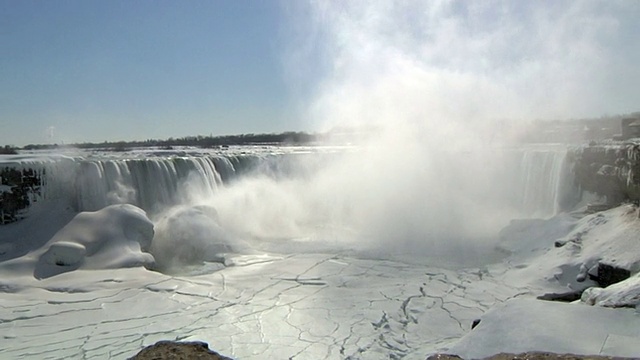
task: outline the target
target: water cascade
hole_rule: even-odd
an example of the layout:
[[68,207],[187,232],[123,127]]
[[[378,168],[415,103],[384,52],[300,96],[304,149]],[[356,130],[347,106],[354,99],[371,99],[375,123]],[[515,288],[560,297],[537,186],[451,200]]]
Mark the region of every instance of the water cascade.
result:
[[[79,211],[94,211],[115,203],[128,203],[138,206],[151,213],[162,211],[166,207],[178,203],[194,203],[194,197],[212,197],[223,186],[228,185],[239,179],[257,175],[270,177],[276,181],[294,178],[310,180],[325,165],[339,160],[340,153],[323,154],[311,152],[299,153],[254,153],[202,154],[191,156],[155,156],[94,159],[50,156],[11,159],[0,164],[2,168],[24,171],[29,168],[37,173],[42,182],[29,194],[31,202],[55,198],[65,198]],[[492,200],[513,210],[518,217],[548,217],[566,209],[573,184],[571,166],[567,161],[565,148],[533,148],[495,149],[496,154],[501,154],[504,159],[498,169],[488,169],[490,176],[504,178],[499,182],[506,186],[498,191]],[[3,183],[4,193],[17,184],[10,184],[6,178]]]
[[186,186],[197,187],[199,191],[206,193],[213,194],[222,183],[221,177],[217,170],[213,160],[209,157],[176,157],[172,158],[161,158],[118,160],[101,160],[81,162],[77,172],[76,184],[78,209],[85,211],[94,211],[114,203],[130,203],[152,212],[178,201],[181,194],[181,189]]
[[577,198],[573,182],[572,164],[567,160],[567,149],[547,148],[516,149],[511,151],[510,172],[513,179],[511,192],[508,196],[512,205],[523,217],[549,217],[568,209],[575,204]]

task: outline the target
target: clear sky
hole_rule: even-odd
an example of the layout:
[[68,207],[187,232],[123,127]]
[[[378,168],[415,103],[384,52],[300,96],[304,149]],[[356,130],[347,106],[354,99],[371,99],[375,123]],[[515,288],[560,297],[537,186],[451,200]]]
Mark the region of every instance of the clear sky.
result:
[[576,117],[623,113],[640,110],[640,40],[640,1],[532,1],[360,0],[348,1],[294,0],[192,1],[0,0],[0,144],[93,142],[176,137],[195,135],[311,131],[321,128],[318,124],[336,126],[352,120],[368,121],[433,117],[438,113],[444,118],[485,116],[508,117]]
[[289,91],[282,74],[282,12],[278,2],[266,1],[66,1],[2,1],[0,5],[0,144],[46,143],[52,126],[54,140],[70,142],[162,138],[196,135],[272,132],[301,129],[289,107]]

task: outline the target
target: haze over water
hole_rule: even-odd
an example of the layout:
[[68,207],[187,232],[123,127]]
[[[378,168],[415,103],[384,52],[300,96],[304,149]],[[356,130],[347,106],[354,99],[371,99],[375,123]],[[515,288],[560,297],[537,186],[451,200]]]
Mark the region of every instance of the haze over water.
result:
[[[616,45],[629,39],[632,26],[624,12],[638,10],[632,5],[618,3],[608,6],[595,2],[528,3],[388,2],[376,1],[351,3],[317,2],[284,6],[294,19],[291,44],[286,63],[292,85],[301,87],[306,117],[322,129],[356,128],[358,152],[331,159],[307,178],[281,181],[258,177],[236,185],[210,200],[223,220],[254,233],[274,237],[312,237],[304,227],[325,226],[340,239],[356,233],[357,242],[403,253],[432,253],[480,241],[495,241],[498,230],[514,217],[553,215],[553,211],[538,214],[522,212],[519,196],[511,191],[522,176],[519,166],[532,159],[522,154],[516,159],[503,149],[535,118],[565,118],[600,114],[626,101],[626,109],[635,110],[633,96],[616,97],[607,89],[626,83],[626,76],[637,76],[637,71],[629,69],[632,49],[621,50]],[[527,173],[541,181],[545,171],[556,170],[544,187],[562,187],[558,179],[563,157],[553,154],[533,166],[538,174]],[[307,64],[320,64],[321,73],[305,71]],[[557,198],[551,198],[545,205],[557,211]]]

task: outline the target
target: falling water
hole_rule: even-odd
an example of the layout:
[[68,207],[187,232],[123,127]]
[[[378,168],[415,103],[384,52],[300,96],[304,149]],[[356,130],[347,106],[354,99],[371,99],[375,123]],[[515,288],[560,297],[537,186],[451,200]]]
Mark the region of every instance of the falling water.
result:
[[[42,178],[42,186],[33,195],[35,202],[51,198],[66,198],[80,211],[94,211],[115,203],[129,203],[140,207],[150,213],[156,213],[175,204],[197,203],[199,199],[214,197],[221,188],[239,180],[259,176],[268,177],[277,182],[297,177],[310,182],[322,167],[339,161],[339,155],[326,156],[316,153],[294,154],[278,154],[254,152],[250,154],[209,155],[203,154],[196,156],[151,156],[139,158],[93,159],[58,157],[15,159],[2,166],[23,169],[35,169]],[[511,209],[514,217],[548,217],[566,209],[566,198],[572,187],[571,170],[566,158],[566,150],[562,148],[523,147],[510,149],[495,149],[496,155],[502,154],[505,160],[496,168],[486,170],[489,176],[503,178],[499,183],[507,185],[494,195],[492,201]]]

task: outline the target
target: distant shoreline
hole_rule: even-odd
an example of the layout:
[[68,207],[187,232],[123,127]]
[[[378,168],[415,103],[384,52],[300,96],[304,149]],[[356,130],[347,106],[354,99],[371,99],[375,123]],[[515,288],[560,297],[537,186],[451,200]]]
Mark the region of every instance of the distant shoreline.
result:
[[319,140],[327,136],[302,132],[286,132],[275,134],[251,134],[216,136],[190,136],[179,138],[171,138],[163,140],[154,139],[150,139],[142,141],[116,141],[97,143],[53,144],[30,144],[18,149],[27,150],[42,150],[62,148],[66,147],[84,149],[109,149],[115,151],[124,151],[131,148],[148,147],[155,147],[170,148],[176,146],[190,146],[206,148],[212,148],[236,145],[268,145],[291,144],[308,144]]

